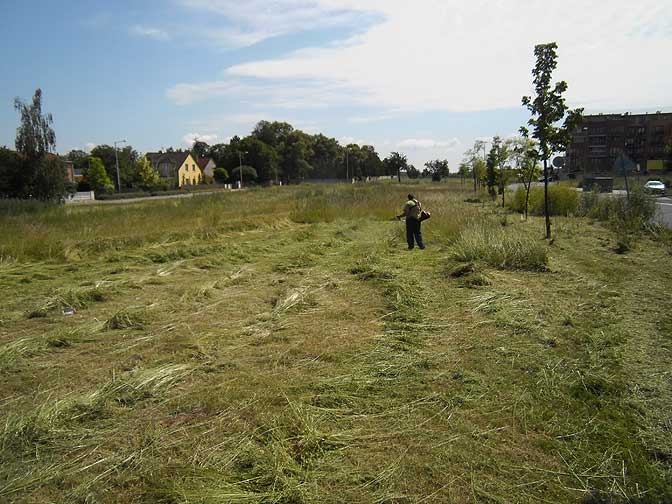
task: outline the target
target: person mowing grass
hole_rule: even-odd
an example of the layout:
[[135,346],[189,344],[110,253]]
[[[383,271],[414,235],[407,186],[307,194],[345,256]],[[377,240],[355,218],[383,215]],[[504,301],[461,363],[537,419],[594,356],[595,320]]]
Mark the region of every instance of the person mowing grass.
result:
[[408,200],[404,205],[402,214],[396,216],[396,219],[400,221],[403,216],[405,218],[406,226],[406,234],[409,251],[413,249],[416,241],[418,246],[421,249],[425,249],[421,231],[421,222],[429,217],[429,213],[422,210],[422,206],[419,200],[416,199],[414,195],[412,193],[408,194]]

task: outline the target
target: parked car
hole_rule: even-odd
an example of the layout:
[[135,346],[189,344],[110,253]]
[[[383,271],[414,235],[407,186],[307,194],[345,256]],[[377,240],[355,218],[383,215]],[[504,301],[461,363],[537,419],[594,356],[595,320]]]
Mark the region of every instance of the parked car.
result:
[[666,191],[666,187],[664,183],[660,181],[654,181],[648,181],[644,186],[644,190],[649,193],[654,194],[659,194],[664,195]]

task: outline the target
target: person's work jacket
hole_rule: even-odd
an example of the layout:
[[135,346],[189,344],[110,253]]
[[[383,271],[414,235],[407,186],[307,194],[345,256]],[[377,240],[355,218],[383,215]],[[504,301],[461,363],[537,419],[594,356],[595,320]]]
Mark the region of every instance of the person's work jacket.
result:
[[413,199],[415,200],[410,200],[406,202],[403,208],[403,212],[406,219],[410,219],[419,220],[422,209],[421,204],[417,199]]

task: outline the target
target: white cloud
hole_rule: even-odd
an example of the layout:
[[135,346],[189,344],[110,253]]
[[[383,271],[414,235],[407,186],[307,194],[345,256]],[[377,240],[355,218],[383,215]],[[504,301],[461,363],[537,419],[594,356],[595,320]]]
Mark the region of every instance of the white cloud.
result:
[[153,39],[158,40],[168,40],[169,36],[167,32],[159,28],[140,25],[136,25],[132,27],[131,32],[135,35],[139,36]]
[[392,119],[393,116],[390,114],[383,114],[379,115],[359,116],[349,117],[348,122],[355,124],[365,124],[369,123],[386,121]]
[[338,143],[343,146],[346,146],[351,144],[355,144],[361,147],[361,146],[366,145],[370,145],[370,143],[364,140],[355,138],[350,136],[343,136],[338,138],[337,139]]
[[461,144],[459,139],[455,138],[445,141],[440,141],[432,139],[419,139],[409,138],[398,143],[398,148],[403,149],[413,149],[417,150],[422,149],[436,149],[453,150]]
[[[628,108],[666,103],[669,99],[667,90],[672,87],[672,67],[663,64],[672,49],[672,2],[616,0],[608,2],[593,0],[568,0],[554,4],[537,0],[474,0],[467,2],[463,0],[368,0],[357,1],[315,0],[311,2],[286,0],[271,2],[272,8],[263,10],[270,17],[280,9],[286,11],[278,23],[285,30],[299,30],[308,12],[328,12],[339,7],[379,12],[384,20],[368,29],[364,34],[331,47],[304,49],[278,59],[254,61],[233,66],[226,71],[230,78],[248,77],[292,82],[312,80],[316,87],[329,86],[338,93],[327,98],[347,99],[349,104],[375,106],[390,109],[475,111],[519,106],[522,95],[532,92],[530,71],[534,63],[533,45],[555,39],[559,44],[560,64],[555,78],[569,81],[569,98],[573,103],[595,107]],[[229,8],[230,1],[187,0],[191,3],[210,3],[212,8]],[[254,8],[261,8],[261,1],[252,1]],[[628,70],[637,61],[637,72]]]
[[346,105],[349,101],[349,91],[337,84],[329,84],[310,81],[303,82],[278,80],[261,82],[257,80],[243,79],[228,79],[194,83],[179,83],[166,90],[166,96],[176,104],[182,106],[214,99],[234,99],[240,102],[249,103],[251,107],[269,107],[281,109],[309,109],[323,108],[339,104]]
[[188,105],[196,102],[218,97],[225,97],[234,95],[239,96],[249,91],[249,88],[235,81],[210,81],[212,82],[190,83],[181,83],[169,88],[166,92],[166,96],[178,105]]
[[191,148],[197,140],[210,144],[216,143],[218,138],[217,134],[206,134],[192,133],[188,133],[182,137],[183,144],[187,147]]
[[219,47],[232,48],[249,46],[272,37],[301,31],[322,29],[338,26],[358,26],[355,22],[361,23],[360,7],[355,4],[347,5],[341,2],[318,0],[249,0],[242,2],[235,0],[179,0],[180,4],[189,9],[206,12],[219,17],[229,23],[222,27],[203,31],[204,36]]
[[233,128],[240,130],[251,131],[256,124],[262,120],[271,121],[287,122],[296,128],[307,132],[315,129],[318,125],[314,122],[287,116],[283,114],[273,113],[266,111],[254,111],[241,113],[216,115],[196,120],[193,124],[198,126],[198,128],[210,131],[215,131]]
[[85,144],[85,152],[90,153],[97,145],[96,143],[92,143],[90,142]]

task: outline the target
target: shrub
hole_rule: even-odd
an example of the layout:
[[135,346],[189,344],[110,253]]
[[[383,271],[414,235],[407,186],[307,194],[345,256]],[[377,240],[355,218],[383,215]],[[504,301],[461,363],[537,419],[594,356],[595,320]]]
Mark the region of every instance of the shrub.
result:
[[214,173],[213,171],[214,179],[214,180],[220,183],[223,183],[227,181],[229,177],[229,175],[226,169],[222,168],[215,168]]
[[649,226],[656,213],[656,207],[655,200],[638,187],[630,192],[629,198],[619,197],[601,197],[594,193],[586,193],[582,194],[580,210],[582,214],[602,221],[607,221],[619,225],[624,225],[631,229],[642,229]]
[[[566,216],[577,213],[579,206],[579,194],[576,189],[571,187],[558,185],[549,185],[548,189],[549,195],[549,215],[555,215]],[[541,187],[533,187],[530,192],[528,212],[533,215],[544,215],[544,189]],[[517,212],[523,213],[525,209],[525,188],[521,186],[516,191],[510,203],[510,207]]]
[[625,253],[631,249],[639,232],[650,227],[656,212],[655,200],[640,188],[636,188],[630,192],[629,199],[624,197],[613,197],[605,196],[601,197],[595,193],[586,193],[582,195],[580,208],[581,214],[606,222],[616,235],[616,252]]
[[499,227],[472,227],[461,233],[460,237],[452,250],[451,259],[464,263],[476,261],[482,261],[498,269],[513,270],[542,271],[547,270],[548,257],[547,250],[544,244],[533,240],[516,231]]
[[231,174],[231,178],[236,180],[240,180],[240,174],[242,168],[242,174],[244,182],[250,182],[256,180],[258,176],[256,169],[250,166],[244,165],[241,167],[237,167],[232,170]]

